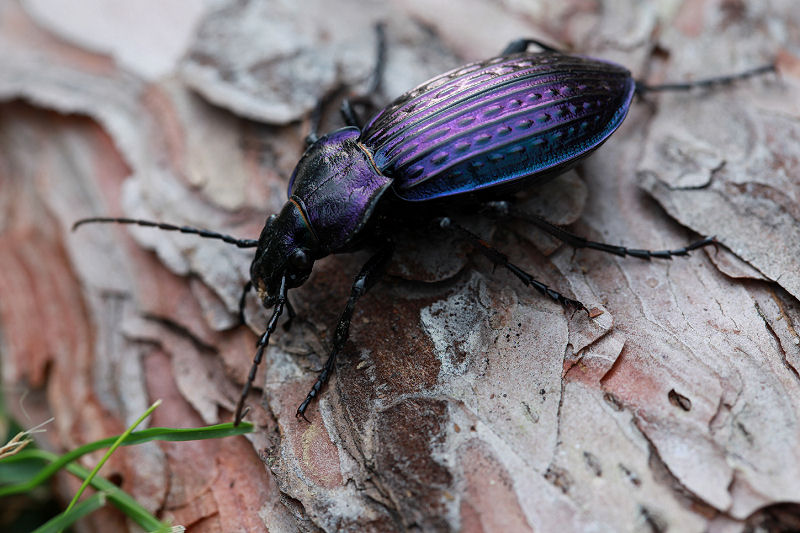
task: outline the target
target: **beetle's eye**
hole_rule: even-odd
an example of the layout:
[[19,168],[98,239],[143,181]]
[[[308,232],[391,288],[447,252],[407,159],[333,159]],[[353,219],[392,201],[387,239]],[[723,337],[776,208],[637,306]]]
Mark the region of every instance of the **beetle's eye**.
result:
[[289,260],[289,263],[293,270],[303,272],[309,270],[311,266],[310,258],[307,253],[303,250],[298,248],[292,254]]

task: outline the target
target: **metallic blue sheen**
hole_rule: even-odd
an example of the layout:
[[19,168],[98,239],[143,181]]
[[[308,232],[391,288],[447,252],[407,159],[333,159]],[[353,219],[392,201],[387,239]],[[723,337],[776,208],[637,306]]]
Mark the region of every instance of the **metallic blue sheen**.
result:
[[386,175],[394,178],[393,188],[396,195],[407,201],[424,201],[502,186],[531,186],[537,179],[562,172],[599,146],[619,127],[626,115],[636,87],[628,70],[615,64],[582,57],[553,53],[521,53],[470,64],[441,75],[406,93],[375,116],[364,129],[360,140],[373,152],[377,167]]

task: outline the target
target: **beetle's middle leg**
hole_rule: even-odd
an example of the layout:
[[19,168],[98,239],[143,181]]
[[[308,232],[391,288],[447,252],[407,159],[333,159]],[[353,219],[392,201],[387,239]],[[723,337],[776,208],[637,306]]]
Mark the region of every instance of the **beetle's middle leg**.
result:
[[531,275],[509,261],[506,255],[491,246],[469,230],[453,222],[450,218],[444,217],[439,220],[439,226],[444,229],[449,229],[454,230],[477,246],[479,251],[495,265],[500,266],[508,270],[527,286],[532,287],[542,294],[554,300],[564,306],[578,308],[590,313],[583,303],[579,301],[565,296],[537,280]]
[[365,264],[355,279],[352,287],[350,296],[344,310],[341,315],[336,327],[331,351],[317,379],[305,399],[297,409],[296,417],[306,419],[304,414],[309,404],[318,394],[331,375],[337,357],[349,336],[349,330],[355,305],[359,298],[365,294],[380,278],[394,251],[394,243],[388,240]]

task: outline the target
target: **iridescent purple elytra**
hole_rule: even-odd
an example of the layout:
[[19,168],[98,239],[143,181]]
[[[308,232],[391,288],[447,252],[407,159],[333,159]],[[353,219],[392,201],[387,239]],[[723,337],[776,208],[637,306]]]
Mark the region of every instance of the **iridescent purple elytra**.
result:
[[396,177],[393,186],[395,193],[405,200],[422,201],[509,184],[525,179],[523,186],[531,186],[530,178],[562,170],[599,146],[619,126],[626,115],[636,85],[625,67],[576,56],[548,53],[522,53],[470,64],[442,75],[405,94],[374,117],[362,132],[361,141],[373,151],[377,167],[385,174]]

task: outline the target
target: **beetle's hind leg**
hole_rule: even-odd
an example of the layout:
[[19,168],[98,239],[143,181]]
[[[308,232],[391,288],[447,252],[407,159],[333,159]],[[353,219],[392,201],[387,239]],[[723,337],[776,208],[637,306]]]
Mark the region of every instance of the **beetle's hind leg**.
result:
[[349,126],[353,126],[362,129],[363,125],[363,121],[357,112],[354,106],[362,106],[369,112],[376,110],[377,106],[373,99],[374,94],[380,91],[384,75],[386,59],[386,40],[385,27],[383,23],[379,23],[375,25],[376,39],[377,43],[376,46],[374,66],[370,79],[370,84],[363,93],[346,98],[342,101],[340,112],[345,122]]
[[714,237],[706,237],[681,248],[669,250],[655,250],[635,249],[589,240],[569,232],[537,216],[524,213],[512,208],[510,211],[510,215],[521,220],[531,223],[563,242],[575,248],[589,248],[620,256],[629,256],[647,260],[652,258],[669,259],[675,256],[687,256],[691,251],[717,243]]
[[687,91],[696,88],[711,88],[724,85],[728,85],[741,80],[777,71],[774,63],[770,63],[759,67],[754,68],[735,74],[710,78],[687,82],[671,83],[656,85],[647,85],[644,81],[636,80],[636,93],[642,96],[647,93],[652,92],[679,91]]
[[340,317],[335,330],[332,349],[317,379],[305,399],[297,409],[296,417],[306,419],[305,412],[309,404],[319,393],[321,389],[328,380],[333,370],[338,355],[349,336],[349,330],[355,305],[359,298],[365,294],[380,278],[394,251],[394,242],[388,241],[364,265],[354,281],[348,301]]
[[520,38],[509,43],[500,55],[504,56],[527,51],[530,45],[534,45],[546,52],[559,53],[564,53],[559,50],[539,40],[526,38]]
[[469,230],[455,223],[450,219],[445,217],[438,220],[441,228],[454,230],[477,246],[479,251],[486,257],[496,266],[503,267],[509,271],[527,286],[532,287],[543,295],[548,297],[566,307],[571,307],[582,310],[591,316],[590,312],[582,302],[565,296],[537,280],[531,275],[516,265],[510,262],[506,255],[491,246]]
[[[383,23],[379,22],[375,26],[377,44],[375,61],[372,73],[370,77],[370,84],[364,93],[343,99],[340,112],[346,125],[361,128],[361,120],[354,108],[354,104],[369,107],[376,107],[371,99],[371,95],[380,90],[383,78],[383,73],[385,68],[386,46],[385,27]],[[319,97],[310,115],[310,130],[305,139],[307,147],[313,144],[320,138],[320,127],[325,108],[347,87],[344,83],[339,83],[335,87]]]

